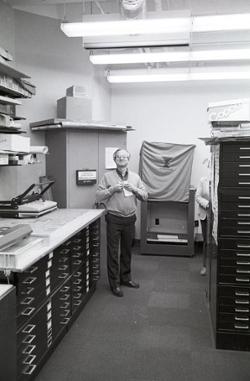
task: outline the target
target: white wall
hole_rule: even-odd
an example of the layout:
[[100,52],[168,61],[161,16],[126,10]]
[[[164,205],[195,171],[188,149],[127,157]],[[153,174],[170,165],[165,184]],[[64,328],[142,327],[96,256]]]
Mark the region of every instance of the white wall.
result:
[[197,138],[210,135],[210,127],[208,124],[207,114],[206,110],[208,103],[221,100],[250,97],[250,84],[242,82],[240,83],[233,82],[229,83],[211,83],[198,83],[156,84],[124,85],[113,85],[112,90],[112,119],[121,122],[131,124],[136,130],[128,133],[128,150],[132,153],[130,169],[138,171],[139,155],[140,148],[143,140],[154,142],[166,142],[196,145],[193,166],[191,183],[196,187],[201,176],[206,174],[207,168],[201,163],[209,154],[209,147]]

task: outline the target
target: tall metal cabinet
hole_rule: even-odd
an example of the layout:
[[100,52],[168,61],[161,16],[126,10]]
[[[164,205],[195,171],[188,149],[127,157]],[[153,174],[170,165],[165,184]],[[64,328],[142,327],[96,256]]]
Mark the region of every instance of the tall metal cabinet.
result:
[[[46,175],[56,180],[53,186],[53,197],[58,203],[58,207],[77,208],[92,208],[95,203],[95,193],[97,185],[105,171],[105,156],[106,148],[111,147],[119,147],[126,148],[127,142],[127,127],[122,127],[112,128],[111,126],[101,127],[90,127],[86,126],[80,129],[68,128],[54,129],[43,127],[46,132],[46,144],[49,148],[49,154],[46,158]],[[76,180],[76,170],[89,169],[96,170],[97,176],[95,184],[77,185]]]
[[250,350],[250,137],[245,138],[235,138],[228,142],[221,139],[216,143],[219,150],[219,160],[214,160],[215,166],[215,178],[217,173],[219,182],[217,192],[214,194],[218,196],[217,208],[213,205],[214,215],[214,229],[210,259],[210,308],[217,349]]

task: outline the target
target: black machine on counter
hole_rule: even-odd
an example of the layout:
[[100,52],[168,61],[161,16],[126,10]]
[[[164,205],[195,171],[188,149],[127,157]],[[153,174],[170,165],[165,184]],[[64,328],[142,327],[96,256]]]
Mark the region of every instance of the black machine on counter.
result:
[[51,212],[57,208],[57,202],[49,200],[43,200],[42,195],[53,185],[54,181],[49,181],[46,183],[40,183],[31,185],[20,195],[11,199],[10,201],[0,201],[0,217],[15,218],[39,217],[44,214]]

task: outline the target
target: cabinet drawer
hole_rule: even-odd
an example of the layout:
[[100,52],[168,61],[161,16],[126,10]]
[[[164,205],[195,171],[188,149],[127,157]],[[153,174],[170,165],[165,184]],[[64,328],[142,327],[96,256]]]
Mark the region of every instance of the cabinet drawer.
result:
[[218,272],[219,274],[241,276],[241,275],[246,276],[250,276],[250,266],[239,266],[241,265],[235,266],[225,266],[219,265],[218,268]]
[[242,253],[249,254],[250,252],[250,239],[238,238],[226,239],[228,238],[220,238],[218,241],[218,246],[219,250],[224,249],[222,250],[226,249],[239,251]]
[[237,219],[219,218],[218,229],[219,236],[230,236],[243,237],[250,238],[250,218],[249,220]]
[[228,304],[223,304],[222,301],[220,301],[218,307],[218,312],[221,313],[233,313],[238,314],[238,313],[248,316],[250,316],[250,306],[246,305],[236,305],[232,303],[234,302],[228,302]]
[[221,144],[221,161],[224,162],[234,162],[249,163],[250,165],[250,143],[246,142],[242,142],[238,143],[225,143]]
[[250,332],[250,317],[245,315],[240,314],[233,314],[219,313],[218,318],[218,329],[221,329],[239,331]]
[[245,266],[248,268],[250,265],[250,252],[248,253],[235,250],[220,250],[218,253],[218,261],[219,265],[226,266]]
[[250,285],[250,274],[241,274],[237,275],[220,273],[218,275],[218,282],[223,283],[237,284],[242,285]]
[[250,187],[250,158],[249,160],[249,164],[244,164],[232,163],[228,162],[221,165],[220,172],[220,181],[219,179],[220,186],[231,187]]

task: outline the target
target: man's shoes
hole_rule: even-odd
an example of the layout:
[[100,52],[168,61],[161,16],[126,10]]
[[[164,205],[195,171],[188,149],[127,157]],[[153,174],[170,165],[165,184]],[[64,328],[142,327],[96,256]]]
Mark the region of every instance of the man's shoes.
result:
[[135,282],[131,280],[129,281],[122,281],[121,284],[128,287],[133,288],[139,289],[137,288],[141,287],[138,285],[140,284]]
[[112,293],[116,296],[119,297],[123,297],[123,293],[121,289],[119,288],[121,287],[114,287],[116,288],[111,288]]

